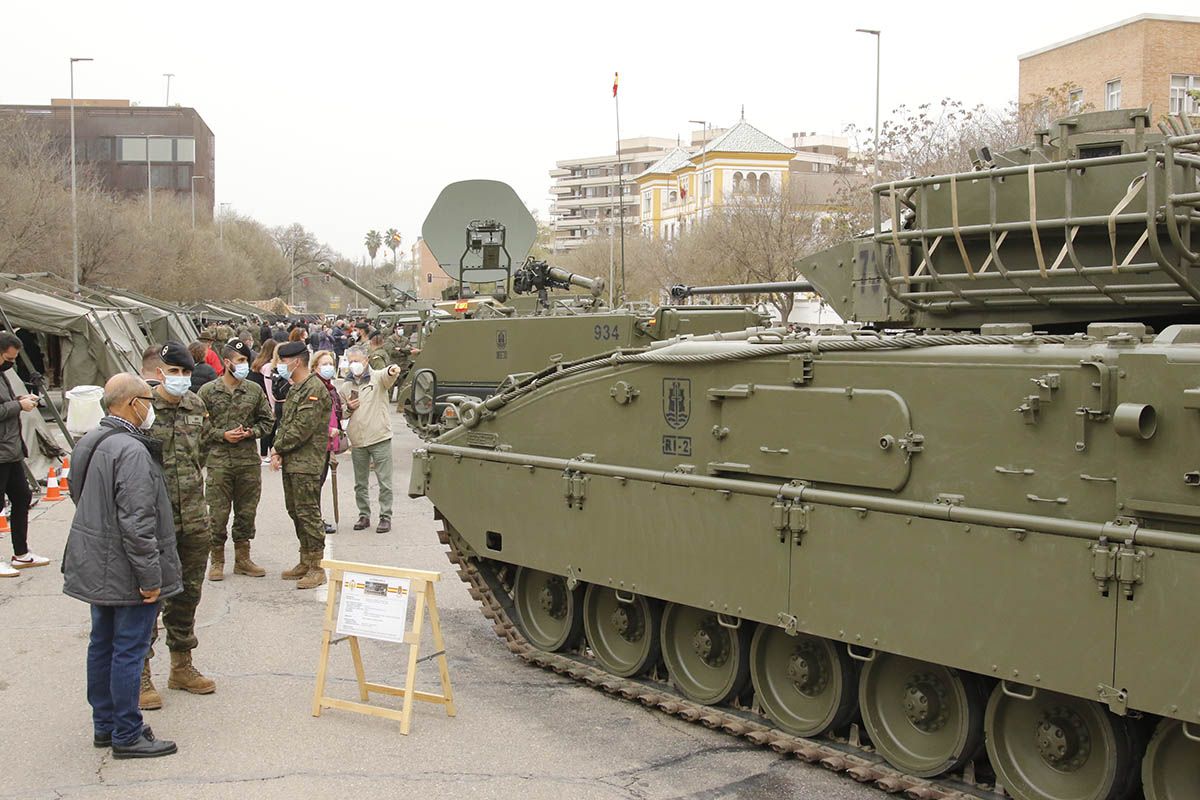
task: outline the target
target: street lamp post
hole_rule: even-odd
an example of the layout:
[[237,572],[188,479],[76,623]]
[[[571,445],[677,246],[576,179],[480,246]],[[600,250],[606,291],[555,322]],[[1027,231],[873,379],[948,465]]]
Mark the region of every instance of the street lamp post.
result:
[[202,175],[195,175],[191,177],[191,213],[192,229],[195,230],[196,224],[195,188],[195,181],[206,178]]
[[74,66],[76,62],[92,61],[92,58],[70,57],[70,115],[71,185],[72,236],[73,252],[73,291],[77,296],[80,292],[79,248],[78,241],[77,204],[77,195],[75,123],[74,82]]
[[223,223],[226,207],[232,204],[229,202],[223,202],[219,204],[218,218],[219,226],[219,240],[223,243]]
[[170,138],[163,135],[145,134],[141,134],[145,140],[146,157],[148,200],[148,213],[149,221],[153,223],[153,205],[152,182],[151,153],[150,155],[150,140],[160,138]]
[[876,62],[876,86],[874,140],[874,174],[877,181],[880,175],[879,164],[879,138],[880,116],[880,95],[881,31],[876,29],[860,29],[855,31],[875,36],[877,45]]
[[167,78],[166,87],[166,99],[164,105],[169,107],[170,88],[171,78],[174,77],[174,73],[164,73],[163,76]]

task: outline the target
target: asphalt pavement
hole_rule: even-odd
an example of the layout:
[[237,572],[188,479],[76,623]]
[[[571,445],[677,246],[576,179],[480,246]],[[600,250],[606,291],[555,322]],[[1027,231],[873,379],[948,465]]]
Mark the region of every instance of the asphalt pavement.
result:
[[[663,798],[795,798],[799,800],[877,800],[885,795],[847,778],[599,692],[519,661],[500,643],[445,557],[427,499],[407,499],[409,452],[420,443],[396,416],[394,447],[396,506],[392,533],[354,532],[353,478],[348,458],[339,469],[341,525],[331,544],[333,558],[439,571],[438,598],[458,713],[450,719],[439,706],[417,703],[410,736],[401,736],[397,722],[327,708],[318,719],[310,714],[321,633],[323,591],[300,591],[278,574],[296,562],[296,538],[284,509],[280,476],[266,468],[253,557],[270,572],[264,579],[232,576],[232,544],[224,582],[206,582],[198,616],[197,668],[218,682],[214,695],[196,696],[166,689],[169,655],[161,646],[153,670],[166,707],[144,714],[158,736],[178,741],[178,755],[143,761],[113,761],[108,750],[93,749],[84,681],[89,608],[61,593],[61,556],[73,510],[70,500],[35,507],[30,529],[30,549],[52,559],[52,564],[0,582],[0,798],[287,798],[415,795],[424,798],[618,799]],[[401,683],[407,646],[363,640],[367,680]],[[354,700],[354,675],[347,644],[333,647],[329,693]],[[418,688],[438,688],[433,661],[419,665]],[[0,537],[0,555],[12,555],[7,535]],[[332,519],[331,488],[327,485],[323,503]]]

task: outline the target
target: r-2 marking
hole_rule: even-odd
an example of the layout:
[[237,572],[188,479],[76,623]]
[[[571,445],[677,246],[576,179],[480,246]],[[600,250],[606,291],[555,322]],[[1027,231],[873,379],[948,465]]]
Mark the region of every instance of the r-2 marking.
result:
[[665,455],[678,456],[692,456],[692,437],[663,435],[662,438],[662,452]]

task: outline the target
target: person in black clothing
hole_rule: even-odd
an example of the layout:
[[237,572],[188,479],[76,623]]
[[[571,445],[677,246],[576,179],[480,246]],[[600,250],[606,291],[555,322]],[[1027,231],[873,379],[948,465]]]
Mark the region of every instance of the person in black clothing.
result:
[[209,382],[217,379],[217,372],[205,362],[205,355],[206,347],[203,342],[196,341],[190,344],[188,349],[196,365],[192,372],[191,381],[191,391],[198,392],[200,387]]
[[27,545],[28,516],[32,495],[24,470],[24,459],[27,453],[21,434],[20,414],[36,410],[39,399],[36,395],[16,394],[5,374],[14,366],[22,346],[21,340],[10,331],[0,332],[0,492],[6,494],[11,504],[10,518],[13,555],[8,565],[0,563],[0,577],[16,577],[21,569],[48,565],[50,560],[29,551]]

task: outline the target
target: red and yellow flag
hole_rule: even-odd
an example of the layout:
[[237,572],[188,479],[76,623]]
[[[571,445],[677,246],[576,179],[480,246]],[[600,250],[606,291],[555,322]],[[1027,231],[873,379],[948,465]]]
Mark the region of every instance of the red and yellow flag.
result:
[[614,78],[612,90],[613,92],[613,97],[616,98],[618,91],[619,73],[614,72]]

